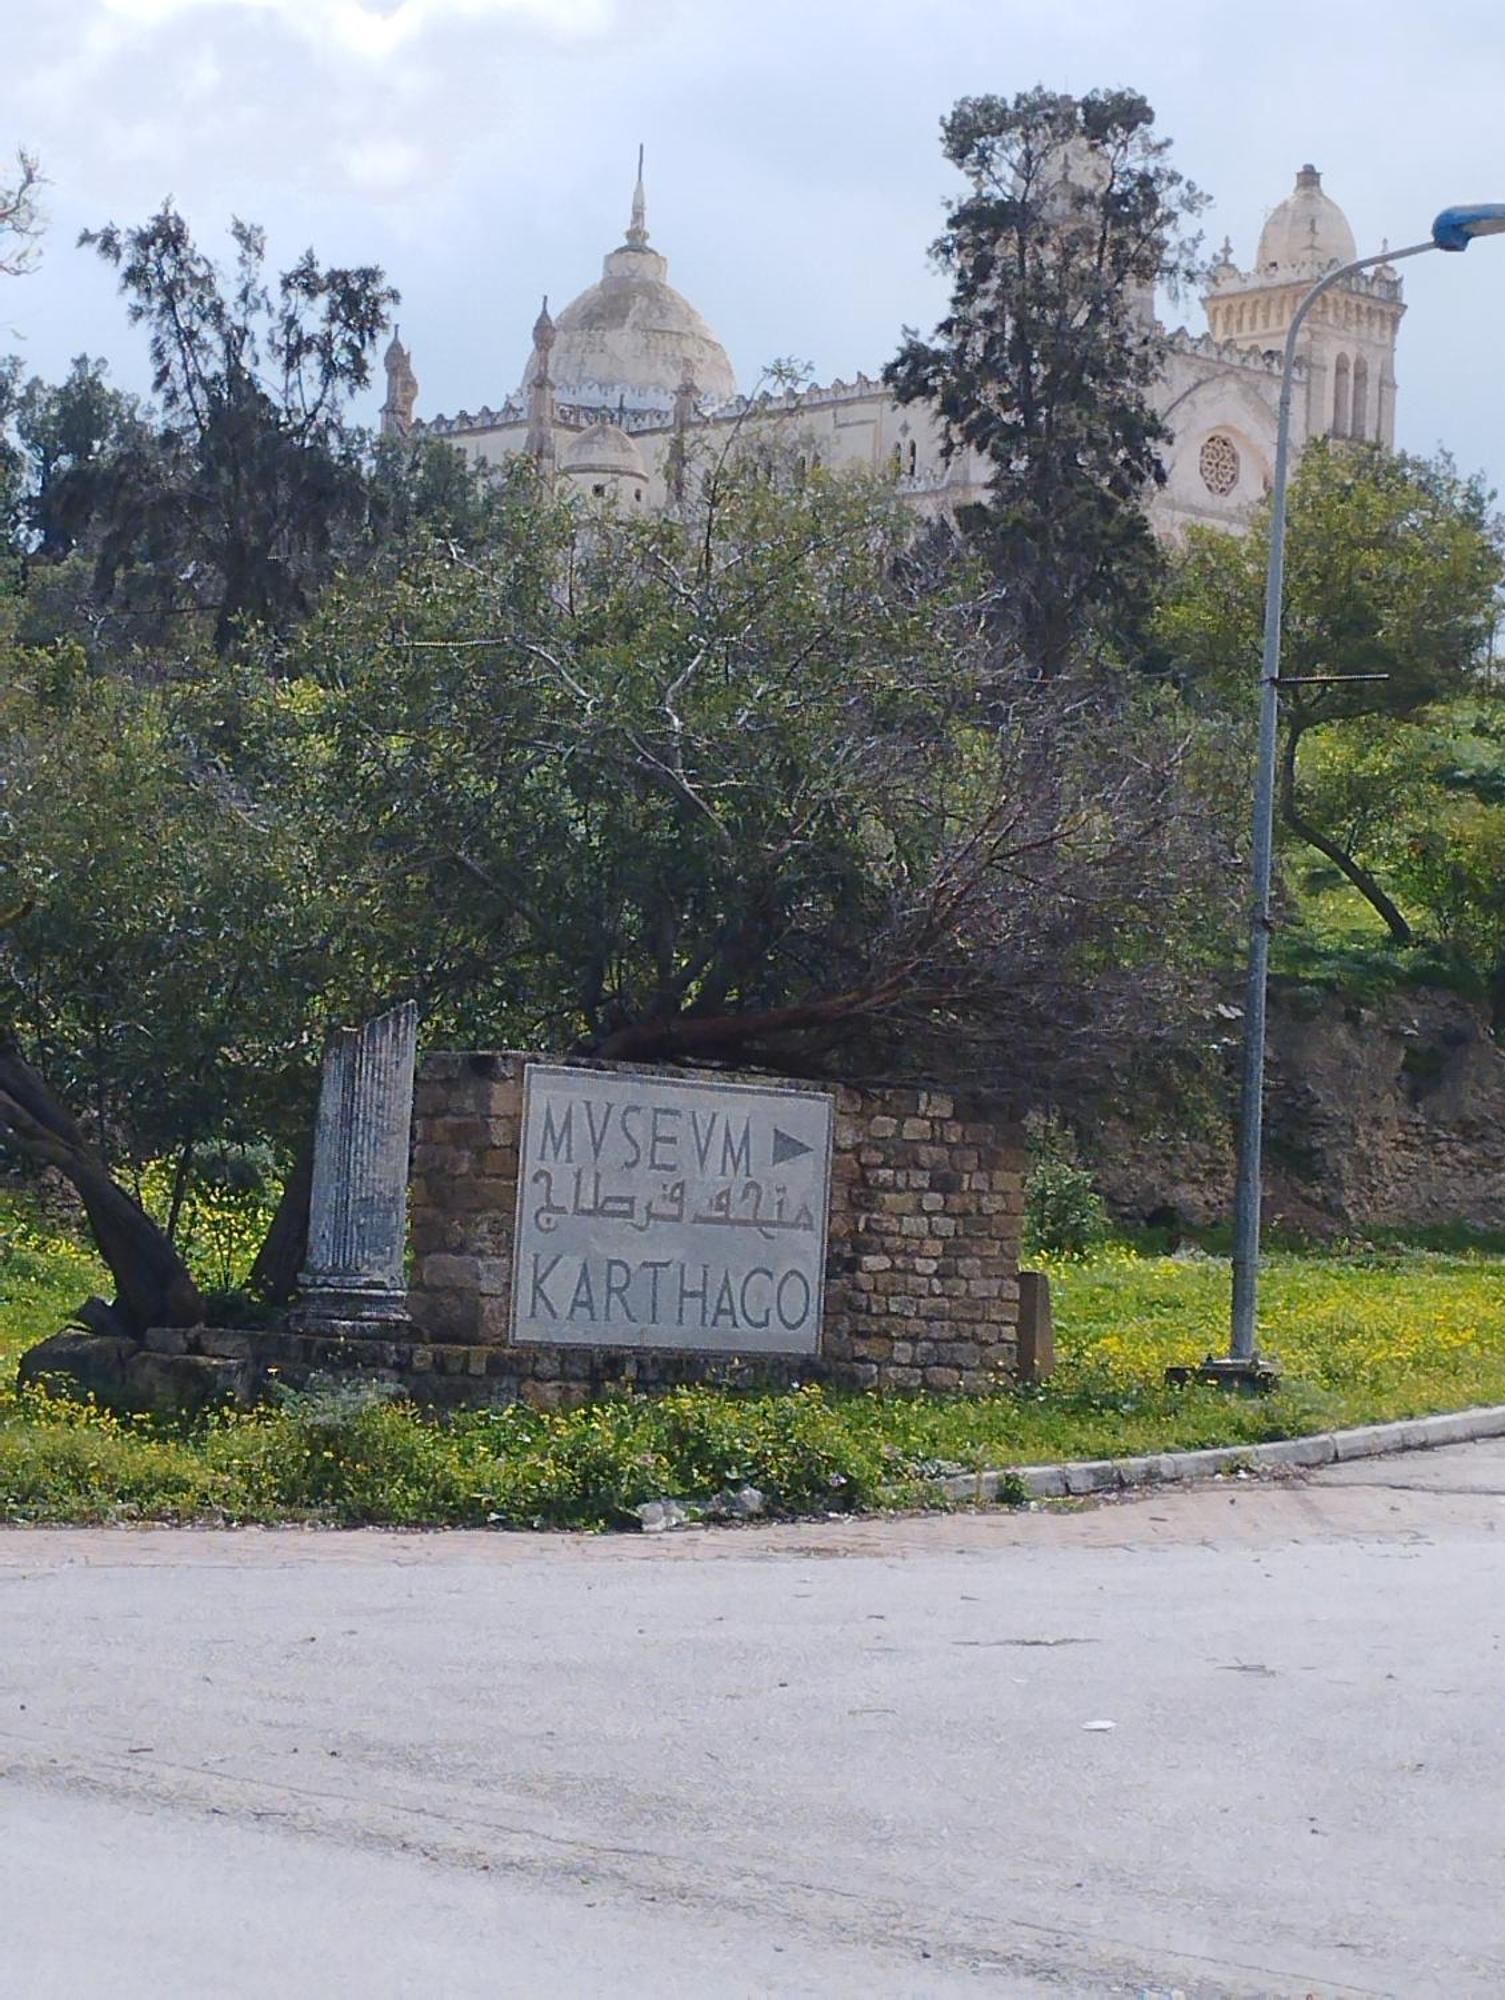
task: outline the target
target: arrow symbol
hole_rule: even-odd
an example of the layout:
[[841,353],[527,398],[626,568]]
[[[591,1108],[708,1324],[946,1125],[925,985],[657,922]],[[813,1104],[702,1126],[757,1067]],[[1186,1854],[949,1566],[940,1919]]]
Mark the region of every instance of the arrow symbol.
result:
[[814,1148],[775,1125],[773,1129],[772,1163],[775,1167],[811,1153]]

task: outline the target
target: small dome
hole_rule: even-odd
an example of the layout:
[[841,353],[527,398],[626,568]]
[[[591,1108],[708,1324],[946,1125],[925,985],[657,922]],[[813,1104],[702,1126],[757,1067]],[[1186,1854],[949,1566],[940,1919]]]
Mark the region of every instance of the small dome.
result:
[[1355,261],[1358,252],[1349,222],[1340,207],[1322,190],[1320,173],[1308,163],[1299,170],[1293,192],[1274,209],[1265,224],[1259,242],[1255,269],[1262,274],[1272,269],[1302,275],[1319,275],[1334,265]]
[[560,458],[561,469],[568,474],[583,476],[616,475],[645,481],[648,476],[646,463],[638,444],[620,425],[602,420],[591,425],[572,440]]
[[[736,378],[729,357],[707,322],[667,281],[667,259],[649,247],[640,167],[626,241],[604,259],[602,278],[565,307],[554,322],[548,366],[558,402],[586,409],[672,410],[676,390],[688,374],[702,395],[717,403],[736,395]],[[540,352],[535,345],[526,380],[534,377]]]

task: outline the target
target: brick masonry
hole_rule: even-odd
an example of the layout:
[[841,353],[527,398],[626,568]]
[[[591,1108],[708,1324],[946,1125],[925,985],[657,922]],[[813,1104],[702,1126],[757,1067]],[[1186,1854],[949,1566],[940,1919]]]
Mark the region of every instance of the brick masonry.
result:
[[664,1350],[513,1345],[510,1338],[512,1252],[525,1056],[508,1053],[435,1053],[421,1063],[416,1088],[411,1197],[413,1278],[408,1307],[418,1332],[413,1342],[372,1342],[395,1351],[381,1362],[438,1402],[518,1396],[544,1404],[578,1401],[607,1386],[658,1387],[688,1381],[778,1383],[808,1378],[867,1388],[978,1392],[1017,1373],[1018,1277],[1024,1170],[1022,1135],[1001,1104],[929,1088],[836,1088],[825,1308],[818,1357],[706,1355]]

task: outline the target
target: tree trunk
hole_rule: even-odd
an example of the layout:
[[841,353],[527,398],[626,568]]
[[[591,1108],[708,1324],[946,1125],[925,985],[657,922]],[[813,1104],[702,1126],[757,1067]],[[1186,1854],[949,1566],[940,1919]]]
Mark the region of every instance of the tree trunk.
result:
[[1293,727],[1288,730],[1282,763],[1281,786],[1281,814],[1288,827],[1332,863],[1359,892],[1383,920],[1396,944],[1411,945],[1415,940],[1411,926],[1374,876],[1340,846],[1301,814],[1296,795],[1296,756],[1302,730]]
[[307,1254],[314,1145],[311,1131],[298,1153],[250,1275],[250,1289],[266,1302],[280,1306],[292,1300]]
[[115,1316],[128,1331],[139,1336],[152,1326],[190,1326],[202,1319],[202,1300],[186,1266],[165,1233],[112,1177],[71,1116],[9,1040],[0,1043],[0,1141],[39,1163],[56,1167],[79,1194],[98,1249],[116,1282]]
[[712,1015],[678,1014],[631,1023],[610,1033],[590,1053],[612,1060],[651,1060],[690,1056],[713,1057],[732,1053],[751,1044],[799,1032],[837,1025],[876,1013],[897,999],[912,981],[909,969],[871,987],[761,1011]]

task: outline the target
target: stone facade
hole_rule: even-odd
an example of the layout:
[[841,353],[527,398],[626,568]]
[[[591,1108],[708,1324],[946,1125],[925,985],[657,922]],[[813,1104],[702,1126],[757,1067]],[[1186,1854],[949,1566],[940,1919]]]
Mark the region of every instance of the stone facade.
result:
[[579,1400],[607,1386],[659,1387],[689,1380],[769,1384],[816,1378],[854,1387],[978,1392],[1015,1375],[1024,1163],[1020,1128],[999,1105],[924,1088],[836,1089],[824,1320],[817,1356],[742,1356],[631,1348],[512,1345],[510,1318],[524,1057],[516,1054],[432,1054],[421,1064],[416,1091],[411,1199],[413,1270],[409,1314],[423,1336],[401,1373],[428,1373],[454,1382],[434,1400],[457,1400],[461,1381],[469,1394],[550,1404]]
[[[898,405],[880,381],[862,373],[815,387],[738,394],[731,360],[701,316],[666,282],[667,260],[649,248],[641,178],[624,244],[607,256],[603,276],[553,319],[544,307],[520,387],[493,404],[417,421],[411,353],[395,337],[388,354],[384,431],[447,439],[480,464],[527,454],[581,501],[649,511],[672,510],[686,488],[686,467],[715,456],[734,433],[777,435],[808,464],[887,477],[903,500],[922,515],[946,514],[985,496],[988,466],[970,449],[946,457],[940,425],[927,407]],[[1165,367],[1152,399],[1170,431],[1165,484],[1149,496],[1149,513],[1159,533],[1174,538],[1193,523],[1240,529],[1268,487],[1274,460],[1283,340],[1296,307],[1315,278],[1356,255],[1352,230],[1314,168],[1304,166],[1290,195],[1270,212],[1250,268],[1240,269],[1226,243],[1203,298],[1208,331],[1167,331]],[[1396,419],[1395,345],[1404,307],[1398,273],[1386,264],[1334,286],[1307,321],[1296,364],[1293,447],[1323,435],[1392,444]],[[1152,319],[1152,299],[1137,308]]]

